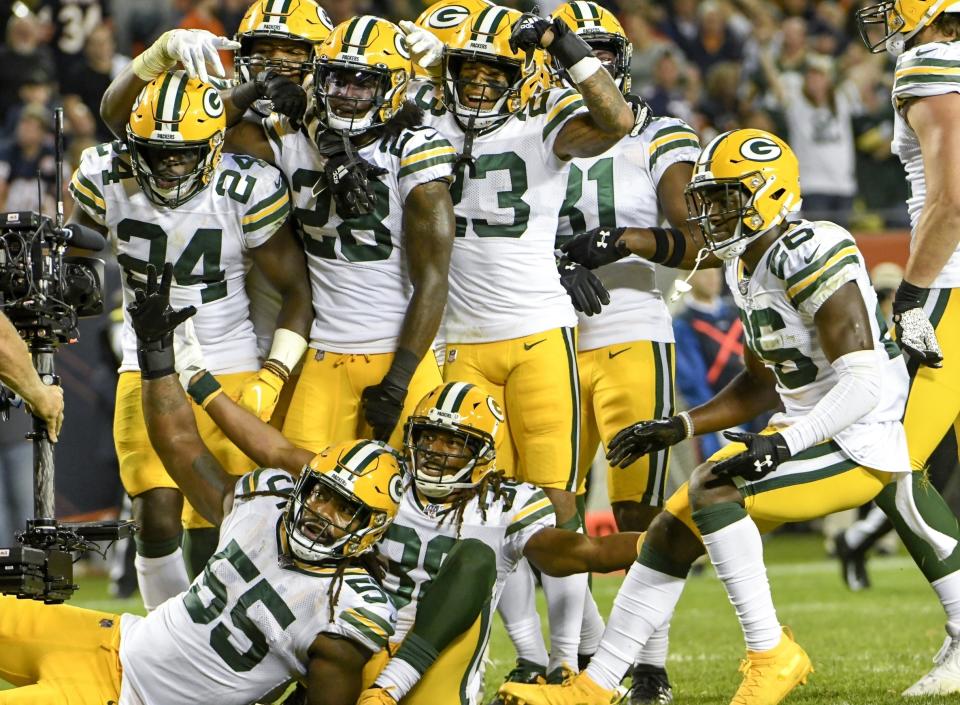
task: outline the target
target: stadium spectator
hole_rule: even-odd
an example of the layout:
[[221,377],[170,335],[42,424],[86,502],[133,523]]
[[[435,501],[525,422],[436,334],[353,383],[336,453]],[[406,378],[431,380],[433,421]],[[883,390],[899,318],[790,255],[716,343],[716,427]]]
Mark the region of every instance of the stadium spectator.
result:
[[703,143],[720,133],[740,127],[741,98],[740,91],[740,80],[741,74],[739,65],[733,62],[723,62],[714,65],[707,74],[704,83],[705,90],[699,103],[696,108],[693,127],[697,130]]
[[46,108],[51,114],[57,102],[56,80],[50,71],[41,65],[27,69],[16,95],[16,99],[10,106],[2,123],[2,135],[6,138],[14,133],[22,111],[25,106],[32,104]]
[[43,107],[33,104],[24,107],[17,124],[14,141],[0,149],[0,211],[38,211],[38,171],[42,190],[42,205],[40,209],[44,214],[52,215],[54,211],[56,170],[53,148],[50,143],[52,120],[50,113]]
[[41,26],[37,17],[23,6],[23,10],[11,18],[7,25],[6,40],[0,48],[0,87],[0,118],[4,118],[12,106],[18,103],[21,87],[41,69],[49,79],[57,75],[53,55],[50,49],[41,43]]
[[664,48],[659,51],[653,65],[652,85],[644,94],[654,114],[660,116],[668,115],[678,117],[689,123],[693,120],[693,101],[699,93],[698,71],[691,67],[684,67],[675,50]]
[[63,90],[65,101],[74,96],[83,103],[96,118],[96,137],[99,142],[111,141],[113,137],[106,125],[99,117],[100,102],[104,92],[111,81],[130,61],[127,57],[117,54],[113,32],[108,25],[100,25],[91,32],[87,39],[83,59],[72,64],[64,75]]
[[64,76],[70,66],[81,58],[89,35],[98,27],[108,21],[110,15],[109,0],[39,0],[35,5],[38,17],[45,26],[44,31],[50,38],[50,45],[54,53],[58,76]]
[[117,49],[123,55],[134,56],[151,44],[162,32],[176,24],[177,13],[172,2],[152,0],[112,0],[111,5],[112,23]]
[[799,159],[801,187],[803,191],[803,217],[812,220],[829,220],[847,228],[857,189],[852,118],[861,111],[858,87],[848,80],[838,82],[833,60],[828,56],[811,54],[807,56],[802,79],[778,74],[768,53],[763,53],[760,59],[773,95],[781,107],[786,121],[788,139]]

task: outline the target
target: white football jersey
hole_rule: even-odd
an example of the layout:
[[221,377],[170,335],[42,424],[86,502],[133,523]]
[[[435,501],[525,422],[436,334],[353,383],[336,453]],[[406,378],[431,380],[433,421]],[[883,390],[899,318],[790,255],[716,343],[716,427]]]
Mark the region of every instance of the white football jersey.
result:
[[481,615],[483,634],[463,685],[469,703],[474,703],[481,690],[481,663],[489,637],[492,615],[497,605],[506,579],[523,556],[524,547],[529,538],[544,528],[556,526],[556,519],[552,504],[541,489],[529,484],[504,481],[502,486],[503,498],[496,502],[489,496],[485,519],[479,507],[479,500],[475,497],[467,504],[459,529],[450,504],[435,504],[422,501],[412,486],[406,490],[397,515],[380,544],[380,552],[388,561],[384,587],[398,609],[397,631],[391,641],[400,642],[413,625],[419,600],[425,587],[434,579],[445,557],[459,539],[472,538],[480,540],[492,549],[496,556],[498,574],[491,599]]
[[839,380],[819,343],[814,316],[827,299],[847,282],[856,282],[871,318],[871,329],[875,351],[880,360],[884,382],[880,403],[868,414],[839,433],[833,439],[849,457],[864,466],[889,472],[910,472],[904,428],[901,423],[909,385],[906,366],[896,343],[890,338],[862,257],[851,235],[838,225],[824,221],[801,221],[765,251],[754,272],[748,276],[739,257],[723,265],[725,278],[740,312],[747,347],[777,378],[777,390],[786,412],[775,414],[769,423],[788,425],[808,414]]
[[[910,187],[910,197],[906,199],[912,227],[915,231],[926,197],[923,156],[917,136],[904,119],[901,112],[906,102],[913,98],[921,98],[950,93],[960,93],[960,82],[956,79],[960,69],[960,42],[924,43],[897,57],[892,97],[895,110],[894,134],[891,147],[904,166]],[[932,283],[931,288],[960,288],[960,247],[959,245]]]
[[[452,193],[458,229],[450,265],[449,290],[444,326],[448,343],[473,343],[506,340],[559,327],[576,326],[576,313],[559,279],[554,256],[554,242],[568,163],[555,158],[552,147],[563,124],[587,110],[579,94],[571,90],[548,90],[531,99],[524,109],[497,127],[477,134],[471,146],[473,164],[459,169]],[[416,95],[416,101],[425,110],[425,122],[435,127],[461,153],[464,148],[465,133],[454,117],[436,101],[433,87],[425,84]]]
[[322,176],[325,159],[305,131],[293,131],[286,119],[276,114],[262,122],[278,165],[290,182],[296,220],[305,245],[315,317],[310,333],[310,347],[341,353],[394,353],[412,291],[404,258],[403,206],[414,187],[437,179],[450,179],[455,153],[450,144],[432,128],[421,126],[405,130],[396,138],[383,137],[357,150],[360,157],[387,172],[370,180],[377,197],[375,209],[370,215],[345,221],[340,218],[326,189],[315,194],[315,186]]
[[[597,157],[573,159],[570,166],[565,198],[560,213],[557,246],[561,245],[572,235],[600,227],[657,227],[661,221],[657,189],[661,178],[669,167],[679,162],[695,162],[701,150],[697,134],[684,121],[674,118],[653,118],[648,128],[635,137],[626,136],[608,151]],[[637,256],[632,256],[594,270],[610,294],[610,303],[597,315],[578,314],[578,349],[584,351],[637,340],[674,342],[671,317],[656,285],[654,264]]]
[[247,496],[255,492],[289,493],[294,487],[293,477],[284,471],[260,469],[241,477],[236,484],[234,506],[221,525],[218,550],[187,591],[166,601],[145,617],[124,614],[121,623],[120,657],[123,668],[120,705],[194,705],[201,702],[222,705],[249,705],[290,680],[306,678],[309,647],[321,633],[349,638],[372,652],[382,649],[393,634],[396,614],[390,599],[370,575],[359,569],[347,569],[334,609],[334,619],[330,618],[329,592],[335,569],[293,564],[285,558],[285,536],[281,521],[287,501],[283,496]]
[[110,242],[123,273],[123,357],[119,371],[138,371],[136,337],[126,308],[133,300],[133,282],[143,287],[147,264],[153,264],[159,273],[167,261],[174,264],[174,279],[169,298],[174,309],[192,305],[198,309],[193,321],[206,364],[214,374],[250,371],[258,369],[257,341],[249,317],[249,302],[245,289],[245,275],[249,266],[248,251],[265,243],[285,221],[290,209],[288,189],[278,169],[253,157],[225,153],[206,187],[185,203],[174,209],[155,205],[142,192],[131,170],[125,145],[114,141],[85,149],[69,186],[76,202],[94,220],[107,228]]

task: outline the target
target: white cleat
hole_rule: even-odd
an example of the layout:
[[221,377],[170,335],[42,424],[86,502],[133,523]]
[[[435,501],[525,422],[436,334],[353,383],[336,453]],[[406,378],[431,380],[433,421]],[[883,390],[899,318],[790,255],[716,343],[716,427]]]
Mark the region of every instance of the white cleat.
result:
[[916,683],[902,693],[902,697],[914,697],[960,693],[960,638],[953,638],[948,635],[934,658],[934,667]]

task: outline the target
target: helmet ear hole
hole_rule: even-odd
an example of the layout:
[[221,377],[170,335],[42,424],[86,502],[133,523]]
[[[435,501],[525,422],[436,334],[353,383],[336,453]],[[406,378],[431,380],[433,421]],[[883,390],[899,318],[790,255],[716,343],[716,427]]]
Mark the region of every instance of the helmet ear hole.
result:
[[771,194],[771,199],[776,200],[780,200],[785,193],[785,188],[780,188]]

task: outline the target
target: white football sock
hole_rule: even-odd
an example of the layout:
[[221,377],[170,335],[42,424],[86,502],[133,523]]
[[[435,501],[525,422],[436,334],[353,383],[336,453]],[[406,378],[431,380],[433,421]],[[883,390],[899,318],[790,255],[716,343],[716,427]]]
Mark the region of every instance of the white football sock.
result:
[[763,560],[763,547],[759,531],[748,515],[711,533],[702,534],[703,543],[719,578],[723,582],[730,600],[734,606],[743,631],[748,649],[757,652],[773,649],[781,640],[781,627],[777,618]]
[[642,649],[637,661],[640,664],[653,666],[661,668],[665,668],[669,643],[669,632],[670,620],[672,617],[672,612],[665,623],[658,628],[654,632],[647,640]]
[[588,589],[585,596],[583,616],[580,635],[579,654],[591,656],[595,653],[602,638],[605,626],[597,605],[592,594]]
[[952,638],[960,637],[960,571],[956,571],[931,583],[931,585],[936,592],[945,611],[947,619],[946,630]]
[[588,577],[585,572],[560,578],[542,575],[541,579],[548,610],[550,641],[550,648],[547,674],[564,665],[575,673],[578,669],[578,653],[585,598],[588,591]]
[[418,683],[422,676],[412,665],[399,658],[391,658],[384,669],[377,677],[373,685],[387,690],[395,700],[399,701]]
[[190,582],[188,578],[182,550],[178,547],[173,553],[161,557],[149,558],[137,554],[135,558],[135,564],[139,589],[145,608],[149,611],[153,610],[166,600],[183,592],[189,587]]
[[677,604],[685,583],[685,579],[662,573],[636,561],[628,572],[615,599],[601,643],[586,670],[590,678],[603,688],[613,690],[619,685],[627,671],[636,661],[643,646],[652,634],[666,622]]
[[519,562],[516,569],[506,580],[498,606],[498,610],[503,621],[506,630],[517,652],[517,657],[539,665],[546,666],[548,659],[547,649],[543,636],[540,618],[536,606],[534,576],[528,562],[524,559]]
[[844,531],[844,538],[848,546],[852,549],[856,550],[867,538],[875,533],[887,519],[886,515],[880,507],[874,506],[863,519],[856,521]]

